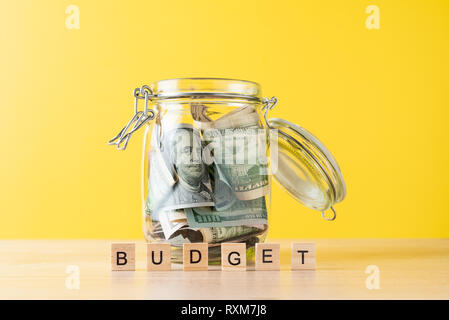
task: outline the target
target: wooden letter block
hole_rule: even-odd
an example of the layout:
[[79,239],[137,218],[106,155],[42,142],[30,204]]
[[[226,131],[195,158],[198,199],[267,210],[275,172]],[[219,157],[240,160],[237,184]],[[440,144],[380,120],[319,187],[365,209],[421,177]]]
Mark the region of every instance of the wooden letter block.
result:
[[255,264],[255,270],[280,270],[280,243],[256,243]]
[[112,271],[135,271],[135,243],[112,243],[111,246],[111,259]]
[[147,271],[164,271],[171,270],[171,245],[168,243],[155,243],[151,244],[147,244]]
[[191,271],[195,270],[197,271],[202,270],[200,271],[208,270],[208,243],[183,243],[183,269],[187,271]]
[[222,270],[231,271],[246,270],[246,243],[221,243],[221,260]]
[[291,266],[292,270],[312,270],[316,269],[316,250],[315,243],[292,243],[291,262]]

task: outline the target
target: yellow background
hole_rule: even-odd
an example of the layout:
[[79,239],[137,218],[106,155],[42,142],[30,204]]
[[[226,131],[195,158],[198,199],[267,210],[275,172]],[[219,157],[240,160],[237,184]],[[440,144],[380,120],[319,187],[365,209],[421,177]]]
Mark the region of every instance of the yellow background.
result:
[[[332,223],[321,220],[320,214],[299,205],[275,184],[272,196],[271,237],[339,237],[449,237],[449,142],[448,118],[449,86],[449,1],[240,1],[184,1],[116,1],[52,0],[28,1],[0,0],[0,21],[0,238],[142,238],[140,205],[141,143],[142,132],[135,134],[126,152],[119,152],[105,143],[124,125],[133,112],[132,89],[161,79],[179,77],[227,77],[259,81],[266,96],[276,95],[281,100],[271,116],[283,117],[308,129],[322,140],[337,158],[348,186],[347,198],[337,206],[338,218]],[[72,3],[80,7],[80,30],[67,30],[65,8]],[[365,8],[372,4],[380,7],[380,30],[367,30]]]

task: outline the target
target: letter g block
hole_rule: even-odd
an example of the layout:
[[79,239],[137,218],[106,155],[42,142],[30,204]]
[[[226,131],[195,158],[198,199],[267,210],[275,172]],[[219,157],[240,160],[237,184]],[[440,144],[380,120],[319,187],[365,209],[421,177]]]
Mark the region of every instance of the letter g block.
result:
[[246,270],[246,243],[221,243],[221,263],[223,271],[242,271]]

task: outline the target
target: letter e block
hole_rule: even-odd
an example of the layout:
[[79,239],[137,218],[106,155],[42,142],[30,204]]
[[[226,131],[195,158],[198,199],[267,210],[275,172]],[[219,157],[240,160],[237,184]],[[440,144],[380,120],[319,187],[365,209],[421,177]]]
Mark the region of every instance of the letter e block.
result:
[[246,270],[246,243],[221,243],[221,258],[222,270],[227,271],[231,271]]
[[111,263],[112,271],[135,271],[135,243],[112,243],[111,246]]
[[147,246],[147,271],[166,271],[171,270],[171,245],[168,243],[148,243]]
[[255,264],[255,270],[259,271],[260,270],[280,270],[280,243],[256,243]]
[[316,248],[315,243],[292,243],[291,262],[291,266],[292,270],[316,270]]
[[208,270],[208,243],[183,243],[183,269],[186,271],[201,271]]

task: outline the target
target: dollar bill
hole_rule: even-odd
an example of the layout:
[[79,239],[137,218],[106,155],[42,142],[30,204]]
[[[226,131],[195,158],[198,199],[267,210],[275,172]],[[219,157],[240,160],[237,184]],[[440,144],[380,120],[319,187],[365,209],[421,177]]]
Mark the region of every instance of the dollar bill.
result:
[[213,120],[209,117],[208,112],[208,108],[206,105],[199,103],[191,103],[190,106],[191,113],[192,117],[195,121],[204,122],[210,122]]
[[249,105],[237,108],[234,110],[222,116],[213,122],[210,117],[206,117],[202,115],[207,111],[207,106],[202,109],[196,105],[194,105],[194,109],[192,110],[192,114],[196,127],[203,130],[214,129],[236,128],[241,127],[255,126],[259,126],[260,119],[258,115],[254,106]]
[[[185,208],[210,206],[214,205],[212,194],[212,190],[206,164],[202,162],[202,145],[199,133],[191,125],[183,124],[176,127],[165,130],[162,135],[160,143],[156,143],[156,148],[160,146],[159,150],[162,156],[162,159],[151,160],[149,187],[149,194],[147,200],[151,213],[157,217],[159,211],[167,211]],[[160,172],[173,171],[171,178]],[[155,134],[157,135],[159,131],[155,126]]]
[[165,201],[166,197],[169,196],[178,179],[173,170],[174,169],[169,170],[169,166],[163,158],[160,150],[156,149],[150,153],[149,160],[149,178],[148,197],[147,195],[145,210],[147,214],[152,213],[153,220],[159,220],[156,208],[161,206]]
[[[202,135],[210,142],[205,148],[214,150],[213,151],[213,160],[219,171],[220,176],[224,177],[226,182],[232,189],[238,200],[249,200],[261,197],[265,195],[269,192],[269,182],[268,161],[266,151],[265,137],[256,126],[255,127],[240,128],[217,130],[209,130]],[[208,150],[209,155],[212,151]]]
[[208,207],[188,208],[184,209],[185,215],[188,223],[190,227],[195,228],[222,227],[236,226],[249,225],[259,229],[258,226],[267,224],[267,210],[264,196],[253,200],[245,201],[237,200],[231,208],[227,210],[218,211],[213,207]]
[[163,211],[159,212],[159,220],[161,224],[164,235],[167,240],[171,238],[174,233],[182,228],[188,228],[189,226],[187,222],[187,220],[171,220],[169,216],[169,214],[172,212],[168,211]]
[[252,112],[244,115],[235,114],[237,115],[227,118],[221,118],[214,122],[212,128],[217,129],[223,129],[236,128],[253,126],[258,127],[258,124],[260,120],[259,116],[256,112]]
[[209,243],[215,243],[227,241],[242,237],[248,235],[253,234],[260,233],[259,229],[253,227],[243,226],[235,226],[233,227],[216,227],[199,229],[203,236],[203,241]]
[[160,221],[161,226],[166,240],[170,240],[171,243],[198,242],[203,242],[203,235],[198,229],[190,227],[186,219],[186,217],[182,209],[178,210],[168,211],[163,211],[159,213]]
[[212,164],[209,169],[212,176],[212,180],[214,184],[213,193],[215,205],[215,209],[219,211],[227,210],[231,208],[237,200],[237,198],[234,193],[231,185],[225,176],[222,172],[219,166]]
[[232,111],[225,114],[215,121],[218,122],[223,122],[230,119],[237,118],[243,118],[247,115],[251,114],[256,113],[256,110],[254,106],[250,105],[247,105],[240,107],[233,110]]

